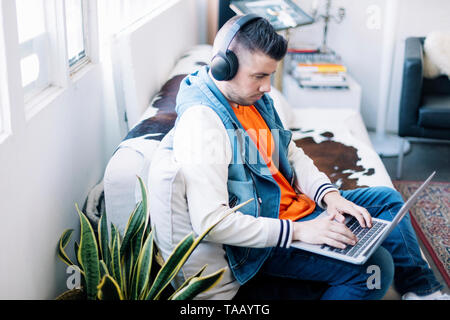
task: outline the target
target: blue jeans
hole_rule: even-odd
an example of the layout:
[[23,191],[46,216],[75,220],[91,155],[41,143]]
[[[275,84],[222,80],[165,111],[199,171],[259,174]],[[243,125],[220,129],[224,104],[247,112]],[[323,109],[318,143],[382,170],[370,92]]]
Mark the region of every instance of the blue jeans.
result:
[[[394,279],[394,284],[397,290],[401,294],[412,291],[419,295],[429,294],[442,288],[426,262],[422,258],[415,233],[411,225],[409,214],[407,214],[378,249],[364,265],[355,265],[311,253],[291,247],[287,249],[275,248],[260,270],[260,274],[271,276],[303,280],[309,280],[328,283],[329,287],[322,295],[321,299],[379,299],[383,297]],[[366,208],[373,217],[391,221],[404,203],[400,194],[393,189],[386,187],[372,187],[340,192],[343,197],[362,207]],[[379,266],[379,286],[374,286],[371,278],[376,272],[369,266]],[[310,215],[298,221],[304,221],[316,218],[323,210],[318,205],[316,210]]]

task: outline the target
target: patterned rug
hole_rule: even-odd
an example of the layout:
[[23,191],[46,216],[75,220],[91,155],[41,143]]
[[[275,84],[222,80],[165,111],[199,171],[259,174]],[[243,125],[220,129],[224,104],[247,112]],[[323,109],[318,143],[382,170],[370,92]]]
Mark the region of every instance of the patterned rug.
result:
[[[430,182],[426,189],[421,193],[415,206],[410,210],[412,223],[415,230],[427,249],[448,286],[450,286],[450,191],[450,183],[442,182]],[[404,199],[409,198],[418,188],[422,182],[410,181],[393,181],[395,187],[402,195]]]

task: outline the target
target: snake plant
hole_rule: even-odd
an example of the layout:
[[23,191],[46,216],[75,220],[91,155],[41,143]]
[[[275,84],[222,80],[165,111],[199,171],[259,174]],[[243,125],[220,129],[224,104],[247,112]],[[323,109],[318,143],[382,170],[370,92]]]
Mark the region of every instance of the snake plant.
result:
[[[138,176],[142,198],[130,216],[123,237],[119,233],[116,227],[111,223],[110,228],[111,232],[109,235],[106,215],[103,214],[98,224],[97,234],[86,216],[76,205],[81,227],[79,243],[75,242],[74,249],[77,263],[71,261],[65,251],[73,233],[73,229],[68,229],[64,231],[59,240],[58,255],[61,260],[68,265],[78,270],[82,278],[82,291],[87,299],[94,300],[151,300],[160,299],[164,291],[169,285],[195,248],[218,223],[230,214],[253,200],[253,198],[233,208],[217,222],[196,238],[192,232],[179,243],[165,262],[165,264],[154,245],[153,237],[154,233],[148,224],[149,218],[149,212],[147,202],[147,192],[142,179]],[[206,267],[205,265],[199,272],[191,277],[167,298],[171,300],[184,300],[191,299],[216,285],[224,275],[225,267],[207,276],[201,276]],[[156,275],[152,276],[152,267],[157,269]],[[64,293],[60,298],[68,294]]]

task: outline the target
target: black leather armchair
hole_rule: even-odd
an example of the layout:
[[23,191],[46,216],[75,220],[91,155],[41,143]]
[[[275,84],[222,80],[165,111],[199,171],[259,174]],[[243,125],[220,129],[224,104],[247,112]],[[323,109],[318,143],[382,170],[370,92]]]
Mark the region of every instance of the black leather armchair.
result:
[[[423,77],[423,50],[424,38],[414,37],[406,38],[402,86],[399,115],[399,136],[409,140],[415,140],[424,142],[445,140],[450,141],[450,80],[445,74],[433,79],[428,79]],[[397,171],[397,178],[401,178],[404,146],[402,142],[400,149]]]

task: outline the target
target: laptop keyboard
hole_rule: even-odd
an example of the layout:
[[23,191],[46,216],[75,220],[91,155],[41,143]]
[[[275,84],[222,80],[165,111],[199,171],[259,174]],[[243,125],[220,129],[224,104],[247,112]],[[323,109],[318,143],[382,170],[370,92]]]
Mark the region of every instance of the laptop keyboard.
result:
[[352,257],[357,257],[367,246],[370,242],[370,238],[377,236],[387,225],[387,224],[377,221],[372,220],[372,228],[362,228],[356,218],[352,217],[347,223],[346,225],[359,240],[354,246],[348,244],[345,249],[341,249],[329,246],[325,244],[320,247],[323,249],[328,249],[328,251],[339,253]]

